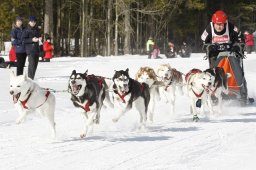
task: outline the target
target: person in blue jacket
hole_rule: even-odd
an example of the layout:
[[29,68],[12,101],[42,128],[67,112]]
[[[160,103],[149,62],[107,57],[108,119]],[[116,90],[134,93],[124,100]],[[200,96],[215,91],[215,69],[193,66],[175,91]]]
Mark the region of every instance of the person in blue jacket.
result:
[[39,40],[41,39],[40,34],[40,32],[36,23],[37,21],[36,17],[34,16],[30,16],[29,19],[28,27],[25,30],[22,35],[22,39],[23,39],[25,45],[26,53],[28,56],[29,65],[28,66],[28,77],[31,77],[29,78],[34,79],[36,71],[38,65],[39,57],[39,51],[40,53],[39,46]]
[[17,75],[22,75],[26,60],[26,56],[27,56],[24,45],[22,38],[22,35],[25,29],[23,26],[23,22],[21,17],[19,16],[16,17],[16,18],[14,27],[11,32],[11,38],[12,44],[14,47],[16,55],[17,61]]

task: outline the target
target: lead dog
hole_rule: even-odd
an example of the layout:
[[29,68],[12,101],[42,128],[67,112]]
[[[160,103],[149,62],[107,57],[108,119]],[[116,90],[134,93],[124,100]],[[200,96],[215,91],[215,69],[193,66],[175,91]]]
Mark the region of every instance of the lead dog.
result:
[[74,106],[82,109],[82,114],[84,117],[85,121],[85,125],[84,129],[80,135],[81,139],[82,138],[86,137],[89,128],[94,124],[99,124],[100,120],[100,113],[103,103],[103,101],[105,97],[105,91],[106,85],[104,79],[100,77],[93,75],[89,75],[87,74],[88,70],[84,73],[78,73],[74,69],[71,75],[70,75],[68,88],[70,93],[71,93],[71,101],[73,102]]
[[160,65],[157,71],[158,80],[162,82],[164,85],[159,88],[160,92],[161,99],[164,99],[165,102],[170,104],[171,112],[174,113],[175,109],[174,104],[175,106],[176,94],[176,89],[178,88],[181,93],[183,94],[182,88],[183,84],[183,82],[182,73],[173,68],[168,64],[164,64]]
[[210,89],[214,81],[214,77],[209,73],[208,72],[204,72],[198,69],[193,69],[188,73],[187,73],[185,78],[187,86],[187,91],[188,95],[190,98],[190,110],[193,115],[193,121],[199,121],[198,114],[204,112],[204,107],[207,106],[209,107],[210,113],[213,113],[212,106],[212,102],[211,104],[210,100],[207,100],[209,95]]
[[113,122],[117,122],[120,118],[123,115],[132,108],[136,109],[139,112],[140,116],[140,121],[142,128],[146,123],[148,107],[150,99],[150,94],[148,85],[145,83],[141,83],[129,77],[129,69],[116,71],[113,77],[113,84],[112,86],[113,92],[111,92],[111,98],[115,109],[118,109],[119,113],[117,117],[113,118]]
[[48,121],[49,121],[52,133],[52,137],[55,137],[55,124],[54,120],[55,104],[55,96],[46,89],[41,88],[41,87],[25,75],[15,76],[14,72],[11,72],[10,79],[10,93],[13,97],[13,101],[19,113],[19,117],[17,118],[16,123],[19,124],[23,122],[29,112],[34,111],[41,113],[43,116],[47,117]]

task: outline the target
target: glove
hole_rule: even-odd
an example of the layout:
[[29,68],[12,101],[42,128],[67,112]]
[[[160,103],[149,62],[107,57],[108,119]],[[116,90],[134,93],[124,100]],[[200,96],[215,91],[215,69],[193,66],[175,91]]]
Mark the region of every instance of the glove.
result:
[[209,47],[209,51],[214,52],[218,51],[218,47],[219,48],[217,44],[213,44]]

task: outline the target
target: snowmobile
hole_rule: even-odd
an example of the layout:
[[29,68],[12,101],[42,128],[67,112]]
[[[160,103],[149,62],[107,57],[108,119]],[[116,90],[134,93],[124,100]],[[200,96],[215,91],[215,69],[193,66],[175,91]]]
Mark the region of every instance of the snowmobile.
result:
[[[244,71],[243,59],[245,59],[244,50],[244,44],[242,43],[235,43],[233,44],[225,43],[223,44],[205,44],[206,50],[206,54],[205,59],[209,59],[209,62],[210,68],[216,67],[220,67],[224,69],[225,73],[228,73],[232,75],[229,79],[228,77],[228,83],[229,93],[230,94],[226,95],[223,94],[223,99],[232,100],[238,100],[240,101],[242,105],[252,104],[255,100],[252,98],[248,98],[247,82],[246,81]],[[212,56],[211,52],[218,52],[217,56]]]

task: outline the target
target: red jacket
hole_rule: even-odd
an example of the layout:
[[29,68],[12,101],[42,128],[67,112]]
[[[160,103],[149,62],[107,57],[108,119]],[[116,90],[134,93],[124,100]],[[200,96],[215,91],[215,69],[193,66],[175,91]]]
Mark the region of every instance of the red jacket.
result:
[[9,53],[9,59],[11,62],[15,62],[16,60],[16,54],[14,46],[13,45]]
[[53,56],[52,52],[53,54],[53,47],[51,43],[47,41],[46,40],[43,44],[43,49],[45,53],[44,59],[51,59]]
[[246,34],[245,36],[245,40],[246,46],[253,46],[254,45],[254,41],[253,38],[254,38],[252,34]]

